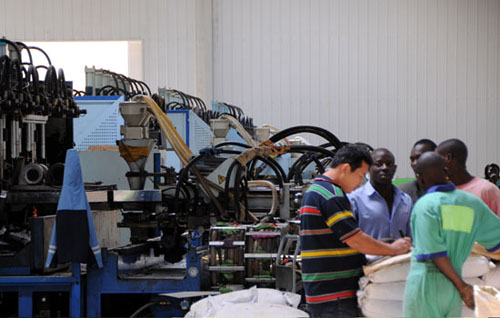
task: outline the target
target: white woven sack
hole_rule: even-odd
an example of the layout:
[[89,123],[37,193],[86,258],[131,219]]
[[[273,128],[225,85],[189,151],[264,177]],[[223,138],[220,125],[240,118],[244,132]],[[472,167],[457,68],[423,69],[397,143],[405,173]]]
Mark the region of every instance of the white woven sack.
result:
[[[380,269],[379,270],[368,275],[369,280],[375,283],[385,283],[390,282],[405,281],[410,269],[410,263],[406,262],[388,266]],[[490,271],[490,263],[486,257],[479,255],[470,255],[467,259],[462,269],[462,277],[468,278],[477,277],[484,275]]]
[[467,259],[464,264],[462,270],[462,277],[478,277],[482,276],[486,274],[490,271],[490,262],[486,257],[481,255],[471,254]]
[[258,305],[269,303],[277,305],[281,305],[289,307],[296,308],[300,302],[300,295],[294,293],[281,291],[267,288],[256,288],[255,286],[248,289],[227,293],[215,296],[210,296],[200,300],[192,305],[191,305],[190,310],[185,317],[214,317],[215,313],[227,306],[242,303],[252,303]]
[[408,275],[410,267],[410,262],[401,263],[383,268],[375,272],[368,275],[369,280],[374,283],[385,283],[392,282],[405,281]]
[[495,268],[491,270],[481,278],[485,281],[485,285],[491,286],[496,288],[500,290],[500,266],[496,266]]
[[225,306],[217,311],[213,317],[231,317],[260,318],[291,317],[310,317],[307,313],[301,310],[284,305],[271,304],[267,303],[241,303],[237,304],[233,304]]
[[403,301],[391,300],[369,299],[365,299],[360,306],[362,313],[365,317],[403,317]]
[[475,315],[475,317],[498,317],[500,313],[500,291],[495,288],[487,286],[474,286]]
[[404,297],[404,293],[406,282],[404,281],[398,281],[400,282],[376,283],[372,283],[367,285],[364,289],[364,293],[362,297],[369,299],[391,300],[395,300],[402,301]]
[[257,288],[258,297],[257,302],[260,303],[266,303],[291,306],[296,309],[300,303],[301,299],[300,295],[295,293],[280,291],[275,289],[265,288]]

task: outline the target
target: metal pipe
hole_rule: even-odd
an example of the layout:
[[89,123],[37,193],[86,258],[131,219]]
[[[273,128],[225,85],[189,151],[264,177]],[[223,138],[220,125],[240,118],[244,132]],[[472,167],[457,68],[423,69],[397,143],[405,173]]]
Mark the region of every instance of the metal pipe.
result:
[[11,133],[11,141],[10,145],[11,151],[11,157],[12,159],[16,158],[16,143],[17,143],[16,139],[17,135],[17,131],[16,127],[17,121],[13,120],[12,119],[10,127]]
[[35,138],[37,126],[37,124],[32,124],[32,134],[31,138],[32,146],[32,162],[36,162],[37,158],[37,144]]
[[46,150],[45,143],[45,124],[41,124],[41,159],[45,159],[46,156],[45,155]]
[[29,152],[31,151],[31,125],[30,123],[26,123],[25,126],[25,133],[26,151]]
[[22,150],[22,129],[19,125],[18,121],[16,120],[17,135],[16,138],[16,158],[19,157]]

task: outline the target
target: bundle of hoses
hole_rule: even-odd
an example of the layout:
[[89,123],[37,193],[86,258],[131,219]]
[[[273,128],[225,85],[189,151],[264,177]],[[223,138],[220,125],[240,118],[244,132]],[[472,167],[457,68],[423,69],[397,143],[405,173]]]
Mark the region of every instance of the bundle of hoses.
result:
[[[182,164],[185,166],[191,161],[192,156],[192,152],[184,142],[178,133],[175,127],[155,101],[150,97],[142,95],[134,96],[134,100],[141,101],[141,100],[147,103],[150,110],[159,123],[161,131],[165,136],[179,158]],[[198,179],[202,188],[210,198],[221,214],[223,214],[224,210],[211,190],[210,186],[215,187],[212,183],[204,178],[195,167],[190,167]]]
[[250,135],[245,129],[241,123],[234,117],[230,115],[225,114],[225,115],[220,116],[219,119],[225,119],[230,121],[232,125],[238,132],[247,143],[252,147],[256,147],[258,144],[254,141]]
[[187,165],[190,160],[192,156],[192,152],[184,142],[174,126],[163,111],[151,97],[146,96],[142,95],[139,95],[134,97],[135,100],[141,100],[147,103],[150,109],[154,116],[157,120],[164,135],[178,156],[180,160],[183,165]]

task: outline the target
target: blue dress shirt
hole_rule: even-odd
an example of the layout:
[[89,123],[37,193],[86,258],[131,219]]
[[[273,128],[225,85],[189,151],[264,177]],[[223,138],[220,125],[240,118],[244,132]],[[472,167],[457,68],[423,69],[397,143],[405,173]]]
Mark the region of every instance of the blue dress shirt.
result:
[[410,221],[410,215],[412,207],[412,200],[410,196],[394,186],[394,198],[393,202],[392,213],[389,213],[388,205],[385,200],[373,187],[370,182],[366,182],[363,186],[359,188],[347,195],[351,203],[354,214],[362,231],[376,239],[396,239],[401,237],[400,231],[406,236],[411,236]]

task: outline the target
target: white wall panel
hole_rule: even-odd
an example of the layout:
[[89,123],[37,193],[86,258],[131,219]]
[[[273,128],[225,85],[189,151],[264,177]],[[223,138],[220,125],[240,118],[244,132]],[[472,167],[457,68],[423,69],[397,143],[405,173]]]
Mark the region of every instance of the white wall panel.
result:
[[387,147],[395,153],[399,166],[398,176],[412,176],[408,158],[410,148],[416,140],[426,137],[439,142],[452,137],[463,139],[470,148],[469,168],[475,175],[482,175],[483,167],[490,161],[500,162],[500,149],[498,139],[499,102],[500,9],[499,0],[315,0],[308,1],[292,0],[269,1],[214,0],[213,10],[214,48],[214,98],[241,106],[260,124],[271,123],[281,128],[297,125],[316,125],[329,129],[344,141],[364,141],[375,147]]
[[[203,98],[208,101],[212,99],[212,36],[211,29],[212,17],[211,2],[203,0],[30,0],[0,0],[0,11],[2,15],[0,22],[0,36],[19,41],[52,41],[73,40],[80,41],[141,40],[143,48],[143,79],[154,91],[158,86],[175,88]],[[203,81],[198,80],[201,74]]]
[[376,147],[387,147],[395,153],[399,166],[398,176],[412,176],[408,160],[410,147],[417,139],[428,137],[438,142],[454,136],[463,139],[470,148],[469,167],[474,174],[480,175],[485,164],[491,161],[500,161],[500,148],[498,138],[500,75],[500,2],[494,0],[213,0],[0,0],[0,36],[22,41],[37,40],[142,40],[143,78],[153,88],[160,86],[173,87],[201,97],[207,102],[216,99],[240,106],[260,124],[269,123],[282,128],[294,125],[316,125],[329,129],[344,141],[364,141]]

